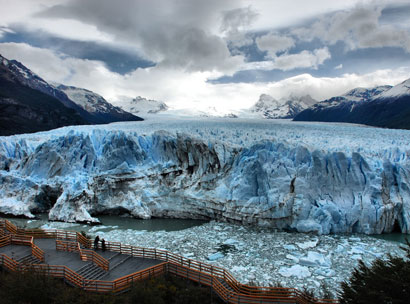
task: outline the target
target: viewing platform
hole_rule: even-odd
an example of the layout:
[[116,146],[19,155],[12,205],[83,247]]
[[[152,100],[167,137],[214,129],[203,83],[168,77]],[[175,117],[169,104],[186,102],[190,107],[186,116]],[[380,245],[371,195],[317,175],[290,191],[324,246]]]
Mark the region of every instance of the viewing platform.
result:
[[130,246],[115,242],[105,242],[105,251],[101,247],[101,243],[97,250],[93,250],[92,241],[78,232],[59,230],[44,230],[40,229],[30,230],[22,229],[17,227],[7,220],[0,219],[0,265],[10,271],[22,271],[35,270],[54,277],[61,278],[68,284],[88,291],[117,293],[127,291],[135,282],[162,275],[167,273],[188,279],[210,287],[226,303],[303,303],[331,304],[339,302],[331,299],[314,299],[294,288],[268,287],[262,287],[250,286],[239,283],[229,272],[222,268],[193,260],[162,250]]

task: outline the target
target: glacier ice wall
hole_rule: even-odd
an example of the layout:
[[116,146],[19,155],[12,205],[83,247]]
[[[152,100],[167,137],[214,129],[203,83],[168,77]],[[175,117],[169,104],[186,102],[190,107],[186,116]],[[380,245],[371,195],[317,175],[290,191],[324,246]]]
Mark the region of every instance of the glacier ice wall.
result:
[[216,219],[285,229],[302,232],[316,232],[322,234],[345,232],[372,233],[390,232],[399,227],[403,233],[410,233],[410,172],[406,154],[400,153],[386,157],[372,157],[356,152],[325,150],[275,139],[257,141],[243,146],[177,132],[156,131],[149,134],[117,130],[87,129],[76,128],[56,136],[47,136],[41,141],[35,143],[28,137],[0,137],[0,212],[31,217],[35,212],[49,212],[49,218],[54,220],[96,222],[96,214],[129,214],[138,218],[165,217]]

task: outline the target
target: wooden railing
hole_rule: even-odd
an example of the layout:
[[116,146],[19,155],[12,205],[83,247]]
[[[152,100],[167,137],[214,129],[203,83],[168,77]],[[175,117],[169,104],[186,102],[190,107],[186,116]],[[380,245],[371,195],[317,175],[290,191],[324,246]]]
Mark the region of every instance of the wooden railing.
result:
[[9,236],[10,238],[10,243],[12,244],[19,245],[30,246],[32,254],[42,262],[44,262],[45,258],[44,257],[44,251],[37,246],[34,242],[33,237],[29,236],[19,235],[13,235],[13,234]]
[[8,245],[11,244],[11,235],[7,235],[0,237],[0,248]]
[[19,263],[13,259],[4,254],[1,254],[1,265],[5,266],[8,269],[12,271],[17,271],[19,268]]
[[[328,299],[314,299],[294,288],[264,287],[251,286],[239,283],[228,271],[220,267],[189,259],[165,250],[137,247],[114,242],[106,242],[106,250],[147,259],[154,259],[164,261],[162,263],[147,269],[125,276],[114,281],[87,280],[70,269],[64,266],[38,265],[33,265],[35,269],[47,271],[49,275],[63,278],[70,283],[86,290],[102,292],[118,292],[128,288],[132,282],[145,279],[150,276],[162,274],[167,272],[211,287],[226,303],[244,303],[251,304],[273,302],[307,304],[311,303],[322,304],[338,304],[338,300]],[[80,244],[87,248],[92,248],[92,242],[79,233],[61,230],[27,230],[18,228],[6,220],[0,220],[0,226],[12,233],[15,231],[20,236],[28,235],[34,238],[56,238],[56,247],[68,251],[79,251],[81,257],[94,262],[100,267],[109,270],[109,262],[91,250],[81,249]],[[18,263],[2,258],[2,264],[11,269]],[[0,236],[0,247],[8,242],[6,238]],[[26,241],[22,237],[21,242]]]
[[36,245],[35,245],[33,241],[31,243],[32,255],[34,256],[42,262],[46,261],[45,260],[44,251],[41,249]]
[[99,267],[105,271],[108,271],[109,269],[109,261],[104,258],[100,255],[98,254],[94,251],[86,249],[81,249],[80,247],[80,255],[82,260],[85,261],[91,261]]
[[82,261],[90,261],[92,262],[105,271],[109,271],[109,261],[94,251],[86,249],[82,249],[79,242],[77,242],[61,240],[56,239],[56,250],[74,252],[78,252]]
[[167,263],[162,263],[143,270],[117,279],[112,282],[113,284],[113,290],[116,292],[120,292],[124,290],[129,288],[132,283],[139,281],[145,280],[149,278],[159,276],[166,273],[167,271]]

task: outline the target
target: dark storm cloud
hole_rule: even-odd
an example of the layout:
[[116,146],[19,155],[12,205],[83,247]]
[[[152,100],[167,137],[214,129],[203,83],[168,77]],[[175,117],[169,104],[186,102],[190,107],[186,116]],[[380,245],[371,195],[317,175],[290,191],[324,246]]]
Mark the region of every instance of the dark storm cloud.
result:
[[325,43],[333,45],[339,41],[343,41],[347,45],[349,49],[366,48],[400,47],[410,53],[410,33],[409,28],[401,28],[394,24],[380,22],[383,10],[383,6],[371,5],[358,5],[352,9],[325,15],[319,18],[308,26],[300,27],[291,32],[301,40],[310,40],[316,38],[320,39]]
[[[278,81],[304,73],[308,73],[315,77],[339,77],[347,73],[359,73],[363,74],[372,72],[376,69],[380,70],[385,69],[396,69],[405,66],[410,66],[410,56],[406,51],[398,47],[371,48],[351,50],[346,52],[346,45],[341,40],[333,45],[329,46],[329,50],[332,55],[319,69],[303,68],[298,68],[287,71],[277,69],[267,70],[253,70],[239,71],[230,76],[223,76],[209,81],[215,84],[240,83],[267,82]],[[308,42],[301,42],[294,47],[291,53],[298,53],[306,49],[313,49],[318,48],[322,45],[320,41],[316,39],[314,41]],[[257,61],[262,59],[261,53],[255,53],[257,54],[253,59]]]
[[83,41],[66,39],[54,36],[44,32],[39,31],[33,32],[28,31],[22,28],[13,28],[11,31],[7,32],[0,38],[0,42],[4,42],[27,43],[35,47],[48,48],[73,57],[83,59],[103,61],[110,70],[121,74],[125,74],[131,72],[137,68],[142,68],[151,67],[155,65],[153,62],[145,60],[128,50],[116,48],[112,45],[110,45],[93,41]]
[[382,10],[380,20],[381,23],[389,24],[393,23],[400,24],[406,23],[405,24],[409,25],[410,19],[409,21],[410,11],[410,4],[405,4],[401,3],[403,4],[397,4],[395,5],[393,4],[386,7]]
[[[160,65],[203,71],[216,69],[225,70],[231,70],[240,62],[241,58],[234,58],[230,53],[224,40],[220,37],[212,33],[212,26],[217,29],[221,26],[215,22],[221,22],[220,12],[231,8],[234,1],[192,1],[188,0],[182,1],[142,1],[122,0],[120,6],[119,2],[108,0],[73,0],[65,5],[58,5],[50,8],[36,16],[44,18],[67,18],[76,20],[96,26],[100,31],[113,35],[118,42],[131,43],[141,50],[143,55],[156,62]],[[229,23],[225,18],[225,27]]]
[[221,28],[222,32],[236,32],[240,30],[249,26],[255,21],[259,14],[250,7],[246,7],[244,8],[238,8],[226,11],[224,10],[220,29]]

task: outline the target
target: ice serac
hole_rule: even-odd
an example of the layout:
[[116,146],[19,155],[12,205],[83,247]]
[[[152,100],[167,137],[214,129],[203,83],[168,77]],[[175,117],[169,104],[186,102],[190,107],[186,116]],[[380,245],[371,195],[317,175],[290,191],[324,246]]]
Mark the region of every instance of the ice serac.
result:
[[313,149],[284,141],[266,140],[244,147],[181,133],[158,131],[145,135],[130,131],[94,129],[90,130],[72,128],[69,132],[47,137],[40,144],[23,137],[0,138],[0,212],[31,216],[36,212],[48,211],[50,219],[68,221],[97,222],[96,214],[129,214],[139,218],[162,217],[216,219],[304,232],[315,232],[321,234],[344,232],[381,233],[399,229],[404,233],[410,233],[410,172],[406,154],[392,154],[382,159],[364,156],[357,152],[338,152]]

